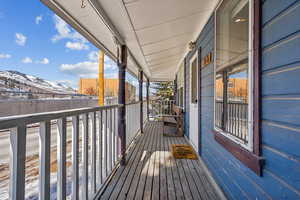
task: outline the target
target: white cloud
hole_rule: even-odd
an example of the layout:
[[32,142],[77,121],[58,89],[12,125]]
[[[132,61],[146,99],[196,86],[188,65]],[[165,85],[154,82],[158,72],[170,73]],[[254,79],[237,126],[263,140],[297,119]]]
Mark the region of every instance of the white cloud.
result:
[[74,30],[64,21],[59,17],[56,15],[54,15],[53,18],[55,26],[55,28],[57,32],[57,34],[52,37],[52,41],[55,42],[64,39],[69,39],[73,41],[81,41],[82,43],[86,43],[87,41],[84,37]]
[[90,47],[85,44],[81,42],[69,42],[71,41],[67,42],[65,46],[67,47],[65,48],[68,48],[72,50],[88,50],[89,48]]
[[16,36],[16,43],[21,46],[24,46],[26,43],[27,37],[25,36],[21,33],[16,33],[15,38]]
[[91,77],[89,78],[95,77],[93,78],[97,77],[98,69],[98,64],[97,62],[85,61],[84,62],[80,62],[76,64],[63,64],[60,66],[60,70],[65,73],[78,76],[81,77]]
[[[117,68],[117,64],[107,56],[105,56],[104,59],[104,63],[105,69],[107,69],[116,70]],[[99,52],[95,51],[91,51],[88,55],[89,56],[87,56],[89,60],[98,62],[99,60]]]
[[110,73],[105,73],[104,76],[106,78],[110,78],[114,79],[118,78],[118,73],[112,73],[114,72]]
[[35,22],[37,24],[38,24],[43,20],[43,16],[41,15],[37,16],[36,15]]
[[29,57],[24,57],[26,58],[22,59],[22,62],[27,64],[28,63],[32,63],[33,62],[31,58]]
[[0,59],[6,59],[11,58],[11,55],[9,54],[0,54]]
[[68,24],[59,17],[56,15],[54,15],[53,18],[55,26],[55,28],[57,32],[57,34],[52,37],[52,42],[56,42],[60,40],[70,40],[66,42],[65,47],[72,50],[88,50],[89,48],[88,41],[81,35],[76,31],[71,28]]
[[89,60],[94,61],[98,61],[99,57],[99,53],[96,51],[91,51],[88,55]]
[[[98,53],[95,51],[91,51],[88,55],[89,60],[87,61],[80,62],[75,64],[62,64],[59,69],[63,72],[67,74],[74,75],[79,77],[88,78],[96,78],[98,75],[99,66],[98,57],[97,59]],[[110,78],[117,78],[118,74],[116,70],[117,70],[117,66],[116,65],[109,57],[105,56],[105,61],[104,67],[105,73],[105,77]]]
[[41,64],[49,64],[49,59],[47,58],[43,58],[43,59],[39,61],[40,60],[36,61],[36,63]]

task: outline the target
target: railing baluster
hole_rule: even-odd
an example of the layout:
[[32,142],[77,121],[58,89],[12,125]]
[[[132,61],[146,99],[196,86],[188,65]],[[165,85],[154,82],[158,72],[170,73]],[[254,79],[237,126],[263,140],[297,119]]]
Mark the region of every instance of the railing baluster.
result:
[[112,108],[112,164],[113,168],[115,164],[115,110],[116,109]]
[[92,142],[91,146],[92,156],[92,164],[91,169],[92,173],[91,180],[91,187],[93,195],[95,192],[96,194],[96,113],[94,112],[91,113],[92,128],[91,132],[92,136]]
[[72,128],[73,126],[72,135],[72,200],[79,200],[79,156],[79,116],[75,116],[73,117],[72,118]]
[[62,119],[58,119],[57,124],[58,128],[57,141],[57,164],[58,168],[57,177],[57,197],[59,200],[63,200],[66,199],[66,118],[60,118]]
[[82,146],[83,151],[82,156],[83,156],[82,161],[83,159],[83,175],[82,173],[83,179],[83,199],[86,200],[88,199],[88,143],[89,135],[88,137],[89,128],[89,124],[88,113],[84,113],[86,114],[83,114],[83,144],[82,142],[83,148]]
[[24,199],[25,191],[25,171],[26,149],[26,124],[22,124],[15,128],[10,129],[10,140],[11,150],[10,155],[11,159],[10,164],[11,168],[10,175],[10,198],[11,200],[15,200]]
[[107,173],[108,175],[107,170],[107,110],[105,110],[104,115],[104,167],[105,177],[107,177]]
[[118,129],[118,120],[119,122],[118,108],[116,108],[116,145],[117,153],[116,151],[117,156],[117,160],[119,160],[120,154],[120,141],[118,137],[119,130]]
[[40,158],[39,165],[39,199],[48,200],[50,200],[50,167],[51,143],[51,125],[50,121],[40,122],[39,141],[40,145],[39,152],[39,160]]
[[100,185],[103,183],[103,179],[102,166],[103,158],[102,154],[103,144],[103,140],[102,135],[103,137],[103,124],[102,111],[100,111],[99,114],[99,137],[98,142],[99,142],[98,146],[99,152],[99,170],[98,168],[99,173]]
[[115,112],[115,159],[117,162],[118,158],[118,136],[117,138],[118,130],[118,122],[117,124],[118,120],[117,122],[118,118],[116,117],[118,117],[117,113],[118,109],[116,107]]
[[109,118],[108,127],[109,125],[108,131],[109,129],[108,136],[109,139],[108,144],[108,167],[110,173],[112,169],[112,122],[111,124],[112,120],[112,111],[113,110],[109,109]]

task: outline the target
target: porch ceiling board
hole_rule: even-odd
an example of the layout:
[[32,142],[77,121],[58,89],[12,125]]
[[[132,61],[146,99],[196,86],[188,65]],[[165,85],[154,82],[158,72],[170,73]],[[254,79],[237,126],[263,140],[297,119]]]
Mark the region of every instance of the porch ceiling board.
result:
[[[167,80],[174,80],[176,71],[188,51],[188,43],[195,40],[213,11],[218,1],[219,0],[191,0],[187,1],[177,0],[112,0],[85,0],[86,8],[81,8],[82,0],[40,0],[47,4],[51,4],[52,8],[55,12],[64,10],[71,16],[63,18],[69,23],[66,19],[71,17],[80,25],[74,29],[80,27],[91,34],[82,34],[89,37],[87,38],[97,46],[104,46],[110,53],[112,57],[116,57],[117,51],[116,45],[113,38],[114,35],[121,37],[122,43],[125,43],[130,51],[129,66],[130,70],[136,74],[140,66],[151,80],[156,80],[160,79]],[[116,31],[110,29],[108,24],[112,24]],[[104,13],[107,18],[100,15]],[[79,30],[80,34],[85,31]]]

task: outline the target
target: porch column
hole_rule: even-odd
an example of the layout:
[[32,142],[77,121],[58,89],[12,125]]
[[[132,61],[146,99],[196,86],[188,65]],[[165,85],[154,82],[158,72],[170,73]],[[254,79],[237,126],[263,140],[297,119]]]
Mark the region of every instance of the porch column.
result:
[[175,105],[178,105],[177,89],[177,78],[178,80],[177,76],[177,74],[174,81],[174,95]]
[[147,86],[146,92],[147,106],[147,119],[149,122],[149,88],[150,82],[149,84],[149,79],[147,79],[147,83],[146,88]]
[[139,93],[140,109],[140,129],[142,134],[143,132],[143,71],[140,71],[140,75],[139,78],[140,76],[139,85]]
[[121,53],[120,58],[118,58],[119,78],[118,102],[121,106],[118,110],[118,137],[120,146],[121,154],[121,159],[120,164],[125,167],[126,163],[125,153],[126,149],[126,125],[125,116],[126,112],[125,105],[125,76],[127,64],[127,49],[126,45],[122,45],[121,48]]

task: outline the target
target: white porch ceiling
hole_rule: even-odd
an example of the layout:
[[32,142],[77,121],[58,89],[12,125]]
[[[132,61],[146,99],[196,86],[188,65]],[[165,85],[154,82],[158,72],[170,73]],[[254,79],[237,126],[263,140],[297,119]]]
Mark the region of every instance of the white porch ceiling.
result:
[[[210,16],[219,0],[88,0],[84,0],[86,7],[81,9],[82,0],[41,0],[56,12],[69,23],[73,20],[71,25],[97,46],[109,52],[111,57],[116,57],[116,46],[112,36],[117,34],[122,41],[127,45],[131,53],[131,58],[129,58],[129,67],[132,72],[137,73],[139,65],[149,78],[154,81],[159,80],[173,80],[178,67],[188,50],[188,43],[195,40]],[[114,30],[110,29],[109,23],[113,25]],[[68,14],[65,16],[60,13],[63,11]],[[103,13],[107,18],[100,18]],[[78,27],[74,26],[74,20],[78,25]]]

